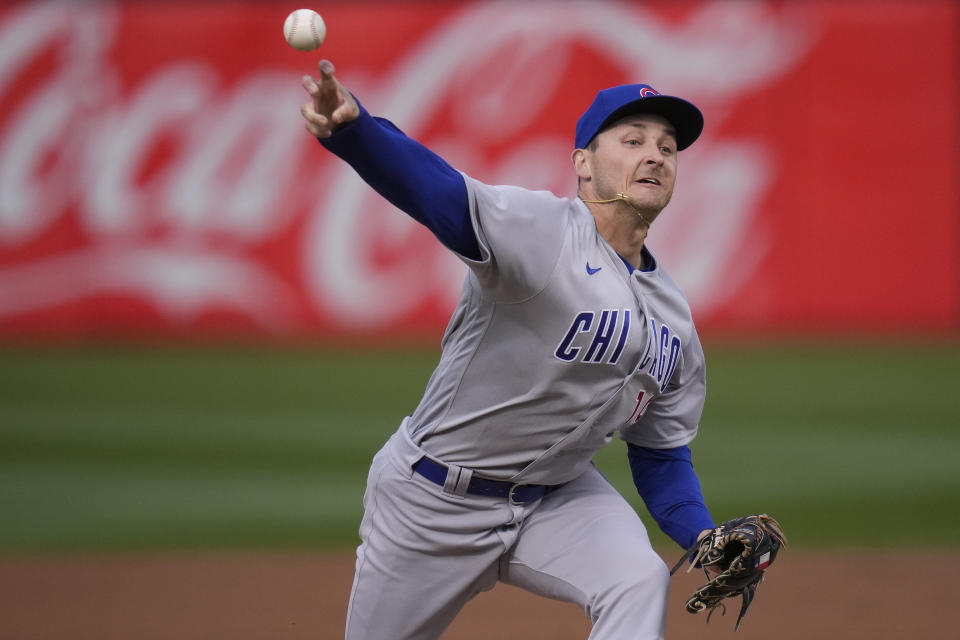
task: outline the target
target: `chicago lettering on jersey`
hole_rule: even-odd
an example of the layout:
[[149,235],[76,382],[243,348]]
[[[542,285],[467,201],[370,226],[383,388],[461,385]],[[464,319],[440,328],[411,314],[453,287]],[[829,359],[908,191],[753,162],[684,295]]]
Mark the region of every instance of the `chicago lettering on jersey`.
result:
[[647,372],[651,377],[655,378],[660,387],[660,392],[664,391],[677,366],[682,345],[679,336],[665,324],[658,324],[655,319],[650,318],[650,331],[648,335],[648,345],[644,356],[640,363],[638,368]]
[[[576,315],[554,353],[555,357],[566,362],[580,362],[594,364],[617,364],[628,341],[631,319],[631,309],[605,309],[600,312],[582,311]],[[667,325],[650,317],[649,322],[648,342],[638,368],[654,378],[663,393],[676,368],[683,345],[678,335]]]
[[[583,311],[577,315],[553,355],[562,360],[568,362],[580,361],[586,363],[595,363],[616,364],[620,358],[628,339],[631,320],[631,309],[604,309],[598,314],[593,311]],[[588,334],[592,336],[588,346],[573,346],[580,334]],[[580,340],[580,345],[586,345],[585,340]]]

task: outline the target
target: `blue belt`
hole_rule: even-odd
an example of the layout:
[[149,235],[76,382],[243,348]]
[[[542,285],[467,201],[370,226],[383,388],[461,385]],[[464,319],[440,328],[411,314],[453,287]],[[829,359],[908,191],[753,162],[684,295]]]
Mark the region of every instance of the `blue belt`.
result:
[[[511,503],[529,503],[540,499],[549,492],[560,486],[542,485],[517,484],[506,481],[500,481],[473,476],[468,485],[467,490],[468,494],[502,498],[508,499]],[[448,470],[446,466],[427,457],[423,457],[413,465],[413,470],[434,483],[441,486],[445,486]]]

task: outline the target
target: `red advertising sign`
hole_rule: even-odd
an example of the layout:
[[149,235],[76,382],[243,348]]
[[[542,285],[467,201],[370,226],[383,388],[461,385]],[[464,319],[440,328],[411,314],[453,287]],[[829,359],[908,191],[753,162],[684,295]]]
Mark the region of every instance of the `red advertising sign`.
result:
[[298,108],[306,98],[299,81],[324,56],[337,64],[338,76],[373,113],[386,117],[467,173],[486,182],[515,184],[574,196],[576,182],[570,161],[575,121],[601,87],[640,81],[698,104],[707,119],[703,137],[682,155],[675,198],[650,231],[649,246],[686,290],[702,331],[806,330],[932,331],[960,328],[960,89],[960,6],[944,2],[617,2],[510,3],[356,2],[318,6],[329,30],[318,51],[298,52],[284,43],[282,25],[294,5],[267,3],[22,3],[0,8],[0,338],[111,334],[294,338],[438,336],[458,295],[465,269],[419,225],[395,210],[305,132]]

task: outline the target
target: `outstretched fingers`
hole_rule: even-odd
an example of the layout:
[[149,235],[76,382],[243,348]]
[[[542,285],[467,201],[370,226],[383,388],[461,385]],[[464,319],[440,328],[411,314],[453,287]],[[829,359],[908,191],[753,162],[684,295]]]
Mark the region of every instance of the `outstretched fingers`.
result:
[[339,97],[338,92],[339,83],[335,77],[335,68],[329,60],[323,59],[318,64],[321,93],[320,91],[321,98],[327,101],[337,101]]
[[300,110],[305,122],[305,126],[308,132],[312,135],[319,138],[326,138],[332,135],[332,131],[331,124],[328,118],[316,112],[314,103],[311,101],[303,104]]
[[300,107],[301,114],[305,120],[306,129],[314,136],[324,138],[329,137],[332,133],[332,123],[329,118],[330,112],[326,110],[320,97],[322,92],[321,86],[312,76],[304,75],[301,80],[301,84],[310,96],[311,100]]
[[335,68],[329,60],[324,59],[318,63],[319,77],[318,90],[311,94],[317,107],[317,111],[331,118],[333,122],[341,122],[335,116],[336,112],[344,104],[344,96],[346,92],[335,77]]
[[320,87],[320,99],[329,110],[329,116],[332,123],[336,125],[347,123],[359,117],[359,107],[351,94],[339,81],[335,76],[335,66],[328,60],[324,59],[317,63],[321,78]]
[[302,77],[301,84],[310,96],[311,101],[301,106],[301,113],[306,122],[306,128],[312,135],[322,138],[329,137],[337,126],[356,119],[359,115],[359,107],[353,97],[335,77],[335,68],[329,60],[321,60],[318,64],[319,75],[316,79],[308,75]]

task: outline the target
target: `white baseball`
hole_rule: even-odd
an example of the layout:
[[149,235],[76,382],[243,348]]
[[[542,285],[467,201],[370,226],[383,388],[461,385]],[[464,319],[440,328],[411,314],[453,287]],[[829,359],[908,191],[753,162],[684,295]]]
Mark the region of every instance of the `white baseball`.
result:
[[323,43],[326,33],[326,26],[321,16],[315,11],[308,9],[299,9],[290,13],[285,20],[283,29],[286,41],[292,47],[301,51],[310,51],[316,49]]

